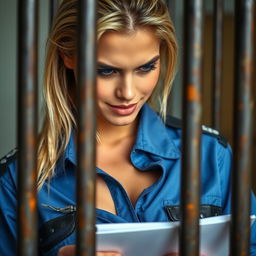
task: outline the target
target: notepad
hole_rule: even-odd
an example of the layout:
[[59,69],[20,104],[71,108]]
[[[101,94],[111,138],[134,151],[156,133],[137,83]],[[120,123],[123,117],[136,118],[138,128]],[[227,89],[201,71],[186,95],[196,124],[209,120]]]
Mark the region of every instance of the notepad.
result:
[[[153,223],[132,223],[110,224],[97,224],[97,251],[116,251],[122,253],[123,256],[163,256],[168,253],[173,252],[178,252],[179,248],[179,230],[180,222],[155,222]],[[230,223],[231,215],[225,215],[223,216],[211,217],[200,220],[200,253],[209,256],[229,256],[229,237]],[[255,221],[255,216],[251,216],[251,223]]]

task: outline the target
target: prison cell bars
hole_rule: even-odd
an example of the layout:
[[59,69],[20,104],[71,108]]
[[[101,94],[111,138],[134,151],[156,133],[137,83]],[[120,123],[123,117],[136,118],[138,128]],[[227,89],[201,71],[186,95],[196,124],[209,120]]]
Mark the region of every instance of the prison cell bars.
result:
[[223,16],[224,0],[214,0],[214,6],[213,39],[213,45],[214,43],[213,52],[213,71],[212,75],[213,79],[212,92],[212,125],[215,129],[220,130],[220,112],[221,90],[222,68],[222,63],[223,57],[222,59],[223,47]]
[[[18,129],[18,139],[19,155],[18,162],[19,176],[18,180],[19,192],[19,225],[18,254],[24,256],[37,255],[36,212],[36,167],[35,169],[37,119],[36,112],[37,68],[37,0],[20,0],[19,5],[19,49],[18,90],[19,94]],[[78,160],[77,202],[78,206],[78,218],[77,255],[94,255],[95,251],[95,151],[95,115],[93,115],[95,108],[95,69],[96,11],[95,0],[80,0],[79,25],[80,29],[79,45],[78,76],[79,92],[78,90],[79,105]],[[185,22],[184,95],[184,126],[183,145],[182,188],[187,188],[182,191],[182,216],[180,248],[181,255],[199,255],[199,231],[198,227],[199,207],[199,157],[201,109],[200,102],[201,93],[200,84],[202,21],[202,0],[191,0],[186,2],[186,8],[184,14]],[[249,239],[249,215],[250,201],[249,196],[250,184],[250,146],[252,99],[250,98],[252,42],[251,43],[252,25],[253,0],[241,0],[236,2],[237,8],[237,22],[238,33],[236,38],[238,51],[236,59],[236,73],[235,134],[234,160],[233,197],[233,214],[231,230],[231,253],[236,256],[248,255]]]
[[77,175],[77,245],[76,256],[90,256],[95,255],[95,182],[96,174],[95,155],[96,119],[95,97],[96,85],[96,36],[97,32],[96,19],[96,5],[97,1],[93,0],[79,0],[79,12],[78,21],[79,25],[78,34],[78,89],[77,93],[78,105],[78,124],[77,147],[78,158]]
[[17,133],[18,137],[18,192],[18,251],[17,255],[37,255],[37,212],[36,189],[36,178],[37,180],[36,163],[37,145],[36,141],[37,131],[37,72],[37,52],[38,30],[38,0],[20,0],[18,6],[18,92],[18,129]]
[[60,4],[60,0],[50,0],[49,5],[50,12],[49,17],[49,29],[51,29],[53,22],[55,16],[57,12],[59,4]]
[[180,242],[180,252],[181,256],[193,256],[199,254],[199,215],[200,193],[200,148],[201,126],[201,97],[202,51],[202,35],[203,13],[203,4],[202,0],[188,0],[184,6],[184,58],[183,65],[184,69],[183,78],[183,114],[182,147],[182,156],[181,187],[181,219]]
[[238,256],[248,255],[249,249],[250,227],[250,199],[252,160],[252,146],[253,136],[252,132],[253,100],[252,96],[253,56],[253,22],[254,0],[236,0],[235,13],[235,29],[235,76],[234,99],[234,152],[232,186],[232,212],[231,235],[231,241],[230,245],[231,249],[231,255]]

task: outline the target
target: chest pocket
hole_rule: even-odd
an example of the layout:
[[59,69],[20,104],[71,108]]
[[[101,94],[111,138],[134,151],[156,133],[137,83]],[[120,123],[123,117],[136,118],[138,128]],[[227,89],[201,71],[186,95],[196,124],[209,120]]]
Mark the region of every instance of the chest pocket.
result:
[[[200,205],[199,213],[200,219],[209,217],[218,216],[222,214],[222,207],[217,206],[213,205]],[[181,213],[180,215],[181,209],[180,211],[180,206],[166,206],[164,207],[170,221],[179,221],[181,218]]]
[[49,221],[44,223],[42,227],[39,230],[39,250],[41,253],[45,253],[50,250],[74,232],[76,225],[76,220],[75,211],[74,213],[70,213],[53,219]]

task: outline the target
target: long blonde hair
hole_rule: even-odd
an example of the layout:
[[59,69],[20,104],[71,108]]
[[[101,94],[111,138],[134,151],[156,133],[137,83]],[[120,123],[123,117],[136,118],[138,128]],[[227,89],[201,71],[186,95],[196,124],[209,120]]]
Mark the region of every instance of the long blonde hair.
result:
[[[75,55],[76,47],[77,19],[77,0],[63,0],[60,6],[48,40],[48,45],[45,68],[45,82],[44,86],[45,106],[45,118],[39,141],[38,168],[38,187],[41,188],[45,181],[53,176],[56,163],[66,149],[71,133],[72,129],[76,127],[75,112],[75,106],[73,100],[73,96],[75,84],[74,73],[66,68],[60,55],[60,53],[70,56]],[[174,76],[177,57],[177,46],[173,24],[170,19],[167,7],[163,0],[98,0],[98,27],[97,36],[98,41],[104,33],[108,31],[125,32],[133,31],[139,27],[150,27],[154,29],[156,35],[161,41],[160,51],[161,65],[161,78],[157,87],[161,86],[160,114],[165,118],[168,98]],[[152,103],[156,97],[156,89],[148,102]]]

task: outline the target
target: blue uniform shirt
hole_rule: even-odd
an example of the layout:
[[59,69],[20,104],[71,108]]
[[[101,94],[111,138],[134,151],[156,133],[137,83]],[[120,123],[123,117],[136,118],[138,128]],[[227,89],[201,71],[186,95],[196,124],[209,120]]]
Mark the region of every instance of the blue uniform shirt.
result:
[[[97,174],[103,178],[109,189],[116,207],[116,215],[101,209],[96,209],[97,223],[156,222],[174,221],[179,219],[180,191],[181,151],[181,130],[164,124],[156,113],[145,104],[141,111],[138,131],[136,140],[130,155],[131,162],[140,171],[148,171],[161,170],[161,175],[157,182],[144,190],[137,200],[134,208],[125,190],[120,183],[104,171],[97,168]],[[46,182],[38,194],[38,198],[40,249],[40,255],[50,256],[55,255],[60,247],[75,243],[75,194],[75,178],[76,158],[74,138],[73,133],[63,155],[58,161],[55,172],[55,176],[51,179],[50,186]],[[200,217],[206,217],[230,213],[230,181],[231,159],[231,148],[219,142],[218,136],[202,133],[201,181],[201,202]],[[16,160],[8,161],[5,170],[0,170],[0,254],[4,256],[16,255],[14,244],[17,236],[16,221],[17,189],[16,168]],[[251,256],[256,256],[256,226],[254,223],[252,230]],[[256,200],[252,194],[252,213],[256,215]],[[62,223],[58,226],[53,223]],[[53,219],[61,221],[54,222]]]

